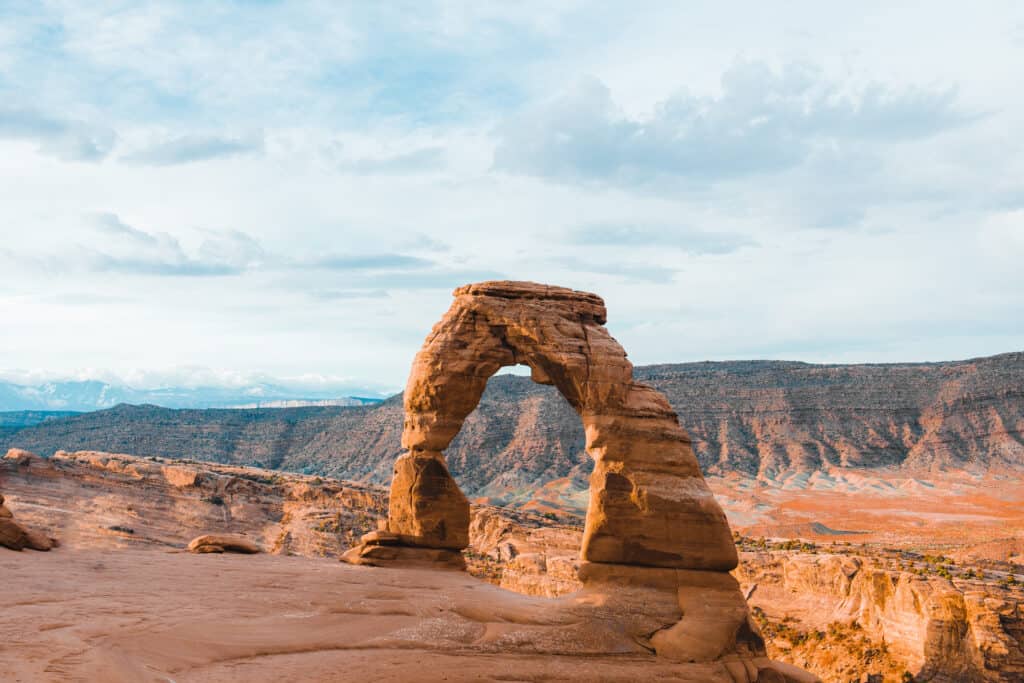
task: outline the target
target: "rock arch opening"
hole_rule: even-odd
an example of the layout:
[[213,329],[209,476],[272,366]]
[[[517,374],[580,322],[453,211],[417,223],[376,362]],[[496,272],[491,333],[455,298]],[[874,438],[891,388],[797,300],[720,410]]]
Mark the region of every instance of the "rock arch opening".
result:
[[526,376],[500,371],[491,377],[481,400],[465,421],[462,428],[444,453],[449,471],[473,504],[499,506],[570,519],[578,517],[581,525],[587,503],[586,498],[593,461],[586,453],[583,426],[577,414],[554,387],[534,383]]

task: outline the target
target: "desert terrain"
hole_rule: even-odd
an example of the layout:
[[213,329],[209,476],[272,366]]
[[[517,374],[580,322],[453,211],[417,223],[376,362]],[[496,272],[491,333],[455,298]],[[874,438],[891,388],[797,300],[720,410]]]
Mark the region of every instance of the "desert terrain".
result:
[[[605,307],[596,295],[529,283],[490,282],[464,286],[415,359],[405,394],[373,406],[197,411],[124,406],[85,415],[25,416],[3,438],[43,452],[11,448],[0,467],[6,545],[51,551],[4,557],[13,579],[2,617],[11,646],[26,645],[12,675],[23,678],[146,680],[320,679],[340,670],[371,680],[603,680],[812,681],[1017,681],[1024,675],[1022,591],[1024,416],[1020,409],[1021,353],[953,363],[853,367],[761,362],[634,367],[604,327]],[[532,378],[489,377],[500,367],[529,364]],[[439,671],[418,675],[415,667],[435,661]],[[454,657],[491,657],[458,666]],[[104,443],[136,454],[111,454]]]
[[[320,477],[206,463],[88,452],[62,453],[47,459],[14,450],[0,462],[0,486],[17,521],[61,540],[61,546],[47,553],[3,551],[0,556],[9,584],[0,618],[6,647],[21,654],[4,660],[10,680],[95,680],[96,671],[113,680],[316,680],[346,680],[338,672],[375,666],[376,680],[397,680],[427,658],[451,680],[496,680],[494,672],[508,666],[520,680],[564,680],[567,671],[604,676],[585,680],[630,680],[628,672],[642,670],[654,680],[716,680],[710,671],[682,672],[641,651],[606,657],[488,651],[473,638],[459,643],[430,639],[447,629],[478,635],[493,627],[489,620],[446,610],[422,640],[389,643],[382,633],[407,632],[426,614],[434,620],[440,597],[410,586],[434,586],[453,605],[485,592],[488,605],[526,595],[527,631],[545,613],[549,629],[553,599],[579,592],[581,518],[551,518],[508,508],[474,506],[466,557],[471,575],[348,566],[336,559],[385,514],[387,493],[383,488]],[[710,478],[738,532],[741,566],[734,572],[750,602],[772,659],[805,668],[825,680],[845,683],[871,673],[896,682],[911,674],[923,681],[1015,681],[1024,669],[1024,572],[1011,543],[1021,539],[1019,527],[1006,526],[1005,540],[961,545],[943,541],[929,525],[907,525],[900,545],[883,525],[867,528],[868,514],[857,535],[836,535],[843,511],[828,508],[824,490],[761,487],[757,506],[767,520],[807,494],[818,504],[795,506],[806,517],[794,536],[755,535],[757,526],[745,527],[735,499],[723,495],[729,482]],[[208,533],[239,533],[267,551],[258,555],[193,555],[184,550],[192,537]],[[835,507],[869,507],[893,498],[910,511],[918,500],[880,485],[830,488]],[[1000,507],[959,521],[962,533],[997,534]],[[382,615],[376,624],[350,628],[358,610]],[[993,499],[1009,506],[1018,490],[1008,487]],[[175,653],[204,643],[189,662]],[[503,629],[521,628],[502,616]],[[815,521],[833,531],[816,533]]]
[[[477,507],[474,525],[482,550],[466,552],[474,572],[405,568],[357,567],[337,562],[338,554],[376,521],[385,493],[377,489],[309,476],[283,476],[269,471],[98,453],[61,453],[48,460],[23,451],[11,451],[0,464],[7,504],[20,524],[60,539],[60,546],[48,552],[4,552],[0,562],[8,581],[0,622],[6,650],[18,653],[0,663],[0,674],[12,681],[65,680],[98,681],[350,680],[406,681],[565,680],[627,681],[638,675],[664,681],[810,681],[814,678],[767,658],[694,664],[673,663],[655,657],[621,624],[651,619],[651,606],[628,590],[611,594],[578,586],[575,575],[557,591],[561,599],[530,596],[502,585],[502,554],[485,543],[509,549],[509,530],[525,539],[535,535],[580,541],[578,528],[542,528],[542,518],[514,511]],[[188,540],[198,534],[231,532],[256,543],[268,551],[254,555],[187,553]]]

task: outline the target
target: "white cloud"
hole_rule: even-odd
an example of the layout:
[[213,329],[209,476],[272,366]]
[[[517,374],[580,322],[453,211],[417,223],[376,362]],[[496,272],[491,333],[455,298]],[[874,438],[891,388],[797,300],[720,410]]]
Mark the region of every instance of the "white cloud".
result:
[[873,82],[856,94],[847,94],[809,66],[791,65],[778,73],[765,64],[752,62],[736,65],[722,75],[722,94],[717,97],[697,97],[683,90],[658,105],[653,115],[642,119],[628,117],[615,103],[608,87],[594,79],[584,79],[566,92],[511,119],[501,127],[494,162],[498,168],[547,178],[558,182],[581,181],[640,184],[667,177],[678,177],[699,185],[733,177],[785,171],[803,163],[818,147],[863,142],[894,143],[928,137],[970,122],[974,117],[959,110],[953,89],[928,90],[917,88],[895,90]]
[[210,378],[318,375],[402,384],[412,356],[460,283],[494,277],[538,280],[596,291],[609,303],[610,325],[637,363],[751,356],[827,360],[918,360],[972,356],[1024,346],[1019,211],[1024,205],[1023,97],[1018,91],[1020,48],[1007,28],[1024,20],[1024,10],[1008,2],[987,13],[968,13],[953,3],[935,3],[927,13],[878,1],[851,8],[808,2],[758,9],[747,4],[645,5],[642,12],[610,4],[423,3],[400,12],[385,5],[324,3],[175,5],[59,2],[0,11],[0,257],[5,262],[0,299],[11,334],[0,336],[0,365],[61,373],[176,374],[181,366],[212,368]]
[[243,137],[231,137],[215,135],[199,135],[189,134],[154,143],[125,155],[121,158],[128,163],[159,165],[176,165],[259,153],[263,151],[264,143],[262,135],[254,135]]
[[101,126],[94,126],[81,121],[71,120],[50,116],[34,110],[0,106],[0,139],[24,140],[36,143],[41,153],[67,161],[82,161],[93,162],[102,160],[108,155],[116,140],[116,135],[111,129]]

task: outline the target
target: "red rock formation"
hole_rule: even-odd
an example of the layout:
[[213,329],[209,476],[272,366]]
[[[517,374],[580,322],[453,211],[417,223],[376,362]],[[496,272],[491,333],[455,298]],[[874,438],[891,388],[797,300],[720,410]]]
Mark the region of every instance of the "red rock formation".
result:
[[[746,554],[736,573],[752,603],[761,613],[789,624],[788,629],[822,634],[799,654],[794,650],[787,659],[821,672],[827,681],[849,681],[841,670],[844,664],[858,674],[864,671],[882,672],[883,659],[866,665],[856,659],[871,648],[861,645],[849,649],[853,640],[865,638],[897,664],[895,674],[905,669],[917,680],[944,683],[1007,683],[1024,680],[1024,599],[1017,588],[999,587],[992,578],[948,578],[932,573],[923,576],[886,565],[884,559],[846,555],[764,552]],[[848,648],[855,657],[851,665]]]
[[[579,574],[585,588],[578,598],[564,600],[558,609],[578,609],[581,604],[601,604],[625,621],[622,627],[661,656],[680,661],[725,661],[736,681],[770,679],[787,680],[778,668],[769,672],[752,662],[765,651],[735,579],[728,573],[738,561],[726,518],[704,481],[688,437],[665,398],[653,388],[635,382],[625,352],[603,327],[607,317],[602,300],[593,294],[529,283],[489,282],[457,288],[452,307],[432,331],[414,361],[404,396],[405,416],[402,444],[407,450],[394,465],[387,529],[365,535],[363,544],[344,555],[346,562],[377,565],[438,559],[451,567],[457,552],[469,544],[470,505],[448,471],[443,453],[481,398],[489,378],[501,367],[525,363],[536,382],[554,385],[582,419],[587,449],[594,462]],[[636,613],[636,605],[649,605],[649,611]]]
[[[963,361],[860,365],[824,365],[775,361],[738,361],[637,366],[633,377],[663,393],[685,426],[705,475],[741,474],[776,481],[835,468],[901,468],[910,476],[951,469],[994,470],[1024,467],[1024,352]],[[316,473],[326,476],[384,484],[391,479],[394,460],[401,454],[402,411],[401,396],[376,407],[222,411],[169,410],[148,406],[129,406],[48,421],[1,438],[0,442],[44,453],[82,449],[183,457]],[[585,509],[587,480],[592,467],[578,415],[555,390],[515,376],[496,376],[444,454],[448,469],[471,500],[487,497],[492,504],[526,505],[535,508]]]
[[206,534],[195,538],[188,544],[187,551],[198,554],[219,553],[228,552],[246,554],[255,554],[261,552],[261,548],[254,542],[241,536],[228,534]]
[[587,451],[594,460],[582,557],[586,561],[728,572],[737,562],[726,518],[704,482],[687,436],[664,397],[649,387],[635,382],[625,352],[604,327],[606,312],[602,300],[593,294],[529,283],[493,282],[466,286],[455,291],[455,303],[434,329],[414,361],[405,395],[404,454],[395,465],[389,512],[389,530],[411,546],[457,550],[468,546],[469,503],[449,474],[442,454],[481,398],[489,377],[503,366],[528,364],[535,382],[554,385],[581,417],[587,437]]
[[13,519],[13,513],[4,505],[5,497],[0,493],[0,546],[19,551],[25,548],[41,551],[47,551],[58,545],[56,540],[45,535],[25,528]]

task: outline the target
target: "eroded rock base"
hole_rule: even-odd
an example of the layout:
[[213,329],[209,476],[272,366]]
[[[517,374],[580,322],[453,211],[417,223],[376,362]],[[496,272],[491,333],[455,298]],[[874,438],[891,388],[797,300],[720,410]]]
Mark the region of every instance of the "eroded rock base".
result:
[[466,564],[461,552],[452,549],[409,546],[403,537],[384,531],[375,531],[362,536],[360,544],[345,552],[340,559],[344,562],[356,565],[399,568],[404,567],[447,569],[465,571]]
[[639,567],[626,565],[587,562],[580,565],[579,576],[584,586],[582,594],[606,594],[614,603],[627,599],[657,610],[664,625],[645,636],[650,648],[659,655],[676,661],[687,662],[713,661],[734,656],[751,658],[765,655],[765,644],[749,614],[745,600],[738,583],[731,575],[718,572]]

